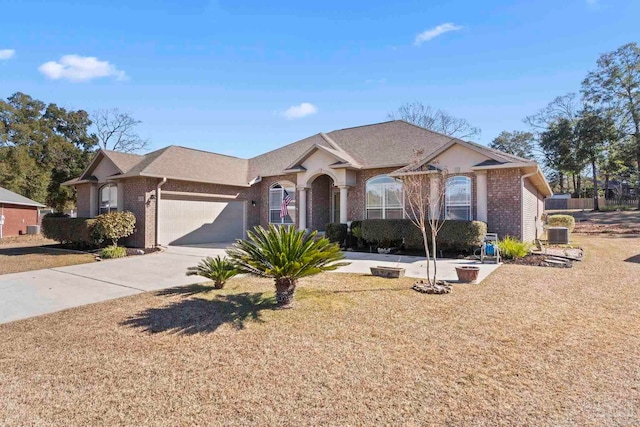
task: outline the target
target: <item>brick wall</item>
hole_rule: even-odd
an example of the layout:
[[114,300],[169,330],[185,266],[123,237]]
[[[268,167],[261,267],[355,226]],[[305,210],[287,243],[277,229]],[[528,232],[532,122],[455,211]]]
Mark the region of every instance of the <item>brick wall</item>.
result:
[[78,217],[85,217],[85,218],[90,216],[90,190],[91,184],[81,184],[76,186],[77,212]]
[[128,246],[141,247],[153,247],[155,244],[155,201],[150,201],[150,196],[155,193],[156,184],[160,180],[148,178],[130,178],[122,181],[124,191],[123,198],[124,205],[123,210],[132,212],[136,217],[136,225],[134,234],[125,240],[124,244]]
[[519,169],[496,169],[487,171],[488,211],[488,232],[497,232],[500,238],[509,235],[513,236],[517,238],[521,238],[521,197],[522,197],[520,177],[521,173]]
[[[269,189],[274,184],[283,181],[287,181],[296,186],[297,180],[296,174],[277,175],[276,176],[264,177],[260,183],[254,186],[256,193],[253,193],[257,202],[256,207],[249,207],[249,209],[253,211],[254,221],[258,218],[258,224],[264,227],[268,226],[269,222]],[[296,210],[294,221],[295,226],[298,227],[298,214]],[[296,209],[299,197],[299,192],[297,189],[295,199]]]
[[5,217],[5,221],[2,227],[3,237],[16,236],[22,231],[22,233],[26,233],[27,225],[38,225],[38,211],[37,207],[33,207],[7,204],[0,204],[0,211]]

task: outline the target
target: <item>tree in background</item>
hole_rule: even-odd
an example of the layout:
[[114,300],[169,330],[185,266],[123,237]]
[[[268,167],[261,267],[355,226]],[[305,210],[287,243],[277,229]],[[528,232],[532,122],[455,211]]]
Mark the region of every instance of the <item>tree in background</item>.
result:
[[117,108],[100,110],[96,111],[92,116],[95,127],[99,145],[102,149],[129,153],[138,152],[148,147],[149,141],[140,137],[135,128],[142,122],[135,119],[128,113],[119,111]]
[[[630,137],[631,151],[639,172],[640,170],[640,47],[635,43],[628,43],[615,50],[601,55],[597,62],[597,68],[588,74],[582,84],[582,92],[585,99],[594,104],[610,108],[614,113],[620,129]],[[640,179],[636,179],[636,195],[640,194],[637,184]],[[640,197],[638,203],[640,208]]]
[[395,111],[388,114],[388,118],[392,120],[400,119],[424,128],[449,136],[462,139],[466,139],[480,136],[480,129],[471,125],[466,119],[455,117],[444,111],[439,109],[435,109],[428,105],[425,105],[419,102],[405,103]]
[[535,135],[530,132],[516,131],[511,132],[503,131],[490,143],[490,147],[516,156],[528,159],[534,159]]
[[[585,165],[585,160],[581,156],[581,152],[578,148],[578,141],[575,136],[574,125],[570,120],[563,118],[550,124],[547,129],[540,134],[539,144],[544,156],[545,165],[550,169],[556,171],[562,175],[567,174],[571,174],[573,178],[574,192],[576,197],[579,197],[581,190],[581,181],[580,174]],[[564,191],[562,180],[560,181],[560,190]]]
[[591,165],[592,173],[594,196],[594,210],[599,211],[597,168],[597,164],[601,162],[608,146],[613,145],[618,138],[618,133],[613,119],[603,111],[585,111],[577,122],[575,128],[576,138],[578,142],[578,150],[577,157],[585,160]]
[[5,101],[0,101],[0,186],[51,206],[60,211],[73,202],[74,196],[72,189],[60,186],[61,183],[80,174],[87,165],[92,151],[96,144],[96,138],[87,131],[92,123],[84,110],[70,111],[52,104],[48,105],[25,94],[18,92],[11,96]]

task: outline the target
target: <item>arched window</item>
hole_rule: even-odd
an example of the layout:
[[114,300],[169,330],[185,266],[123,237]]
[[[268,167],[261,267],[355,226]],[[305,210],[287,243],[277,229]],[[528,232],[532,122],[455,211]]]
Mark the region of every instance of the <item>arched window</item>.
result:
[[453,220],[471,220],[471,203],[472,199],[471,188],[471,178],[464,176],[455,176],[448,179],[446,183],[445,198],[445,218]]
[[402,181],[385,175],[380,175],[368,180],[366,184],[366,219],[401,219],[404,215],[404,203],[403,186]]
[[292,183],[275,183],[270,187],[269,194],[269,222],[273,224],[284,224],[289,225],[294,224],[296,208],[296,194],[295,187]]
[[99,213],[101,214],[119,210],[118,209],[117,200],[118,199],[117,192],[117,186],[113,184],[108,184],[100,188],[99,195]]

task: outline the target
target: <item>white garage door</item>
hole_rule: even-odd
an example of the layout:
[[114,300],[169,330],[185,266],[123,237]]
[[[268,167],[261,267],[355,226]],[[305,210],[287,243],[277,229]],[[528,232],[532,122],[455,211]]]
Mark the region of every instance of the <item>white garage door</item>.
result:
[[180,245],[225,242],[230,242],[244,237],[245,225],[245,206],[243,201],[228,201],[167,198],[163,197],[160,202],[159,223],[159,244],[164,245]]

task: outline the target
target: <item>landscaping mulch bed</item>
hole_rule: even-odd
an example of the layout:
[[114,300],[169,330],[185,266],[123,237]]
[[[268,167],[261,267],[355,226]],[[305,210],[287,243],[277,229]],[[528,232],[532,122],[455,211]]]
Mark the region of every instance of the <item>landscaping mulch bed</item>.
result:
[[[536,266],[547,267],[554,266],[560,266],[558,265],[550,265],[548,261],[550,257],[543,255],[536,254],[532,254],[521,258],[511,259],[504,259],[502,263],[507,264],[521,265]],[[572,262],[568,261],[567,265],[563,267],[568,267]]]

